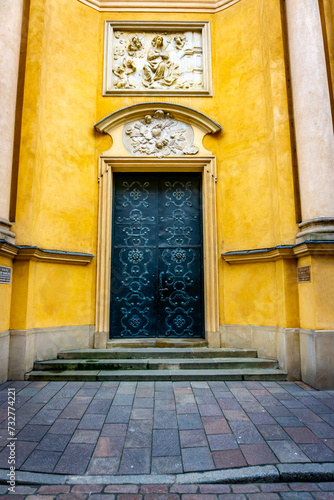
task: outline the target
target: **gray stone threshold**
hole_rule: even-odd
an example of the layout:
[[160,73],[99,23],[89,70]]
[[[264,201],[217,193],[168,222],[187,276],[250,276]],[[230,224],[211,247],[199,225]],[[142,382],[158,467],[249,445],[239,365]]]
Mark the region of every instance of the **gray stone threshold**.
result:
[[[55,485],[66,484],[70,485],[81,484],[110,484],[114,485],[133,484],[164,484],[168,485],[179,484],[226,483],[224,484],[247,483],[304,482],[313,482],[334,481],[334,463],[325,463],[293,464],[283,464],[247,467],[236,469],[229,469],[201,472],[170,475],[87,475],[79,476],[73,475],[40,473],[20,471],[16,471],[16,484],[41,485]],[[0,469],[0,484],[7,484],[9,471],[5,469]]]

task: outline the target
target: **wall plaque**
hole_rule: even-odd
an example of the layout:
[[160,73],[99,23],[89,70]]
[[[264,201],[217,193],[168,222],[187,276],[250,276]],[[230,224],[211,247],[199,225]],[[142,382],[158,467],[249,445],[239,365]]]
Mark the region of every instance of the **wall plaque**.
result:
[[105,28],[105,45],[103,95],[149,95],[189,95],[193,96],[206,95],[212,95],[212,88],[210,42],[210,22],[146,22],[136,21],[126,22],[106,21]]
[[311,268],[312,267],[308,266],[297,267],[298,275],[298,283],[311,282]]
[[11,275],[12,269],[9,267],[4,266],[0,266],[0,283],[3,284],[10,284],[11,282]]

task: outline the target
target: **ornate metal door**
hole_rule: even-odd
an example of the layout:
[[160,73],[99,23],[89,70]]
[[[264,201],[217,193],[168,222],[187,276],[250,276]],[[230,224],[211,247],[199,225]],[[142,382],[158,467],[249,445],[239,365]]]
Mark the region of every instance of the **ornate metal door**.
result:
[[202,224],[201,207],[201,174],[165,174],[130,173],[122,174],[114,173],[114,184],[113,234],[110,329],[112,338],[168,337],[173,338],[196,338],[203,336]]

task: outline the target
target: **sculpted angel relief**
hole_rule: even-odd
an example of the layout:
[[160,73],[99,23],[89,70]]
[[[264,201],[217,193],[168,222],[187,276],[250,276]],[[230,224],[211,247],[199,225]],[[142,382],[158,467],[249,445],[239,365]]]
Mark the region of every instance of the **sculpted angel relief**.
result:
[[114,76],[113,85],[115,89],[178,89],[203,88],[203,77],[201,37],[200,32],[169,33],[165,32],[158,33],[142,32],[126,32],[114,31],[113,57],[114,61],[112,72]]

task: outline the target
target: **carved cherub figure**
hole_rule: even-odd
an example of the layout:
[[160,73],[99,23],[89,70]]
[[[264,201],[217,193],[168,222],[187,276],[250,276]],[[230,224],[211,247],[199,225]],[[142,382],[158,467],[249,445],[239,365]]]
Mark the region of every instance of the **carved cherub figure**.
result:
[[134,56],[138,51],[142,50],[143,46],[143,44],[139,36],[137,35],[133,35],[135,36],[132,36],[130,41],[129,42],[127,50],[129,55],[132,56]]
[[177,34],[174,38],[174,42],[176,49],[181,50],[184,46],[186,42],[186,36],[181,34]]
[[136,71],[136,67],[132,59],[128,59],[124,58],[121,67],[120,65],[116,67],[113,71],[114,75],[119,79],[115,85],[115,87],[119,89],[124,88],[134,88],[135,86],[130,83],[129,80],[129,76]]

